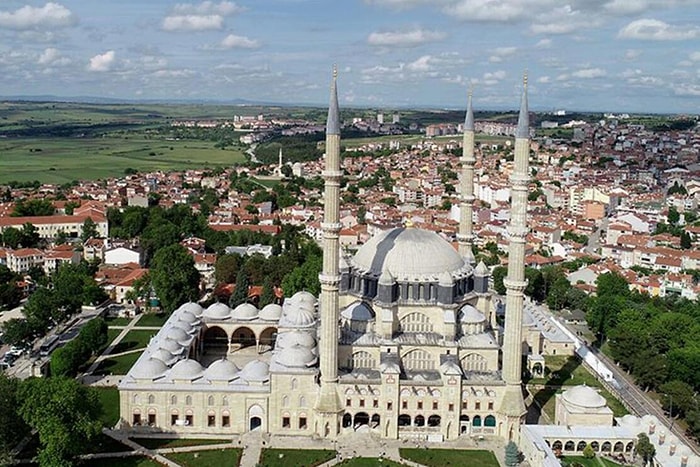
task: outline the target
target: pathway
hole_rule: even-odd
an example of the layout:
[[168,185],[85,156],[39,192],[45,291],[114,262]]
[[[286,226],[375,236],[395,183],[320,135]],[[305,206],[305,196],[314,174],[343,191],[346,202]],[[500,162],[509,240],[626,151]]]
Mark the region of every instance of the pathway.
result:
[[84,374],[87,375],[91,375],[97,368],[103,359],[110,355],[112,351],[130,331],[134,328],[136,324],[144,314],[140,314],[130,321],[128,325],[124,326],[115,326],[115,328],[122,328],[122,330],[113,340],[102,353],[91,365]]

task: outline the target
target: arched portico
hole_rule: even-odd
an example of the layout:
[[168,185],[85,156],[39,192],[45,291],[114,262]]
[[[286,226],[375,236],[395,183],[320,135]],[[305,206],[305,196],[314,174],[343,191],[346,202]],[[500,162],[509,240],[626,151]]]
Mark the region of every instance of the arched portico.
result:
[[256,345],[256,337],[254,332],[250,328],[243,326],[245,327],[240,327],[234,330],[231,339],[232,350],[233,349],[241,348]]
[[208,356],[221,357],[225,356],[228,351],[228,336],[225,330],[218,326],[215,326],[208,328],[204,331],[203,344],[203,354]]
[[263,330],[260,334],[258,345],[258,352],[261,353],[274,349],[274,344],[276,339],[277,333],[277,328],[273,327],[270,327]]

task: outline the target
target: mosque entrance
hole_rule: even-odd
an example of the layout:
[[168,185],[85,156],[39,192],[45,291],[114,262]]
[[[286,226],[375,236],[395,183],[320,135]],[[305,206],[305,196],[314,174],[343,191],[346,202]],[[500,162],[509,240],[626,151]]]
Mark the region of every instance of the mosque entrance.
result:
[[358,412],[354,417],[353,425],[356,430],[362,426],[367,425],[369,425],[370,418],[368,414],[364,412]]
[[260,417],[255,416],[250,418],[250,431],[254,431],[258,429],[262,426],[262,421]]

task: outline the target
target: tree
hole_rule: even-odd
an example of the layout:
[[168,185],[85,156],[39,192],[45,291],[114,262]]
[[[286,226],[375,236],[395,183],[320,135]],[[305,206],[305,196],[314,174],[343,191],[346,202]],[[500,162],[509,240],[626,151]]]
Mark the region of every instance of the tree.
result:
[[686,382],[677,380],[673,380],[659,386],[658,391],[662,394],[661,401],[663,409],[668,411],[672,417],[678,416],[682,417],[694,407],[695,400],[693,388]]
[[52,201],[45,199],[31,199],[29,200],[18,200],[15,204],[14,209],[10,216],[17,217],[46,216],[52,216],[55,210]]
[[163,307],[167,312],[171,312],[181,304],[191,301],[196,301],[199,297],[199,285],[200,275],[196,268],[192,257],[183,246],[175,243],[159,250],[153,258],[153,265],[150,271],[151,284]]
[[89,217],[85,219],[82,225],[80,238],[84,242],[91,238],[95,238],[99,236],[97,228],[97,224]]
[[241,256],[237,254],[226,254],[218,256],[215,266],[215,276],[217,283],[233,283],[239,270],[241,268],[243,261]]
[[2,233],[2,241],[4,246],[9,248],[16,249],[18,248],[22,241],[22,233],[19,229],[12,227],[7,227]]
[[17,394],[19,384],[19,380],[7,377],[3,372],[0,372],[0,465],[11,465],[11,451],[17,444],[28,432],[28,428],[17,412],[20,401]]
[[40,237],[38,231],[34,225],[28,222],[23,225],[21,232],[21,242],[22,247],[27,248],[32,248],[37,247],[40,241]]
[[567,305],[567,294],[572,287],[570,283],[566,277],[561,276],[556,278],[554,282],[549,287],[546,299],[547,305],[554,310],[560,310]]
[[588,459],[591,459],[595,457],[595,452],[590,444],[586,444],[582,452],[584,457]]
[[322,267],[322,257],[314,255],[308,257],[304,263],[296,268],[286,275],[282,282],[285,297],[290,297],[295,293],[299,291],[305,290],[316,296],[320,293],[320,283],[318,277]]
[[230,298],[229,303],[230,308],[234,308],[242,304],[247,302],[248,296],[249,285],[248,276],[243,268],[238,271],[236,279],[235,288]]
[[261,308],[267,305],[275,302],[275,295],[273,286],[272,281],[268,275],[264,280],[258,306]]
[[50,362],[51,375],[54,377],[74,377],[77,373],[80,366],[87,361],[90,355],[90,351],[80,339],[76,338],[62,347],[58,348],[52,352]]
[[667,218],[669,225],[670,223],[673,227],[677,225],[680,219],[680,214],[675,207],[676,206],[670,206],[668,210]]
[[519,458],[520,454],[517,445],[513,441],[509,441],[505,448],[505,465],[508,467],[517,466],[519,463]]
[[616,296],[629,297],[630,295],[629,285],[624,277],[617,273],[613,272],[610,272],[599,275],[596,281],[596,293],[598,297],[609,296]]
[[680,245],[682,249],[690,249],[692,246],[692,238],[690,234],[686,231],[683,231],[680,238]]
[[494,288],[497,293],[501,295],[506,295],[506,288],[503,281],[507,274],[507,268],[503,266],[498,266],[493,269],[492,273],[492,277],[494,285]]
[[63,230],[61,228],[56,234],[54,241],[57,245],[61,245],[66,243],[68,237],[67,233]]
[[526,295],[539,302],[545,299],[544,281],[542,273],[537,269],[529,267],[525,267],[525,277],[528,283],[524,292]]
[[34,334],[32,327],[26,319],[13,318],[3,323],[1,327],[3,332],[3,341],[8,344],[11,345],[24,347],[28,345]]
[[98,397],[94,389],[83,386],[74,379],[53,377],[51,378],[32,378],[20,383],[18,394],[20,416],[30,427],[37,430],[41,446],[38,458],[40,466],[65,467],[73,465],[73,458],[84,451],[99,433],[101,428],[99,417],[101,408]]
[[97,317],[86,323],[80,331],[78,338],[84,343],[86,348],[94,355],[107,343],[108,333],[108,326],[105,320],[101,317]]
[[15,281],[10,282],[0,283],[0,310],[6,309],[10,309],[14,308],[20,304],[22,296],[22,291],[17,285]]
[[635,453],[641,457],[645,465],[651,465],[656,453],[654,445],[650,441],[648,437],[645,433],[640,433],[635,447]]

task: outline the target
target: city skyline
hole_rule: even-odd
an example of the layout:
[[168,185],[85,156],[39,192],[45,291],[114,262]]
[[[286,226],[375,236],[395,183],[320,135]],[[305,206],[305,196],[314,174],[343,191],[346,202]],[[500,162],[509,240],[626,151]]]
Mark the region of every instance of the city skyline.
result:
[[475,109],[513,109],[519,95],[523,71],[528,70],[533,111],[564,110],[669,113],[696,113],[700,99],[699,0],[573,0],[563,3],[553,0],[373,0],[338,2],[315,0],[210,1],[189,3],[125,1],[121,2],[64,0],[56,2],[6,1],[0,9],[0,62],[3,66],[1,95],[11,96],[53,95],[59,97],[87,96],[131,100],[192,100],[231,101],[237,99],[275,103],[322,105],[327,96],[327,79],[332,63],[338,63],[341,105],[378,108],[435,107],[462,108],[466,102],[466,89],[473,86]]

